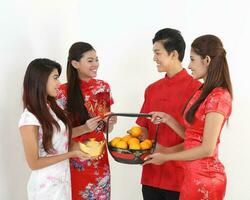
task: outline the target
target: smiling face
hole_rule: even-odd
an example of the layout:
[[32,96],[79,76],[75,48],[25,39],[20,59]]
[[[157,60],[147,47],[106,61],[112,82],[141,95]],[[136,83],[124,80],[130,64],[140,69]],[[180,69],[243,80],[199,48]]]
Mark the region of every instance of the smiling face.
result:
[[207,74],[207,70],[210,62],[210,58],[211,57],[207,56],[203,59],[201,56],[196,53],[191,49],[190,58],[190,62],[188,68],[191,70],[193,78],[196,79],[204,79],[205,81]]
[[48,96],[55,97],[57,96],[57,92],[60,84],[60,82],[58,78],[59,78],[59,74],[57,69],[53,69],[53,70],[49,76],[48,79],[46,87],[46,91]]
[[73,60],[72,63],[73,67],[74,67],[77,69],[79,77],[82,80],[88,81],[91,79],[96,77],[97,76],[97,72],[99,65],[99,61],[95,51],[93,50],[83,53],[82,58],[78,61]]
[[157,64],[157,68],[159,72],[166,72],[168,71],[170,66],[171,66],[172,60],[172,53],[169,54],[165,49],[162,43],[160,42],[155,42],[153,45],[153,51],[154,55],[153,59]]

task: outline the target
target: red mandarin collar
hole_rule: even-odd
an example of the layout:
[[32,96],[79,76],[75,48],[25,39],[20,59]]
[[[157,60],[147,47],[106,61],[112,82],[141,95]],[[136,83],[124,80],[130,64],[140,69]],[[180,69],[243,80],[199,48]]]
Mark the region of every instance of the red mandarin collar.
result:
[[91,79],[87,82],[88,81],[82,80],[80,79],[81,88],[90,88],[88,87],[92,86],[95,81],[95,79]]
[[182,70],[173,76],[172,77],[168,77],[166,73],[165,78],[165,80],[171,83],[173,82],[177,82],[187,76],[188,73],[187,73],[186,69],[182,69]]

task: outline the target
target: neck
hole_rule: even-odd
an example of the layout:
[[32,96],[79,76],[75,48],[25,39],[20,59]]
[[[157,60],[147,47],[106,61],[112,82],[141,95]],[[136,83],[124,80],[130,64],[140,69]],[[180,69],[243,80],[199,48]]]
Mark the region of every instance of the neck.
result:
[[79,76],[80,80],[87,82],[88,82],[93,78],[87,77],[83,77]]
[[172,66],[171,67],[168,71],[166,71],[167,76],[171,78],[172,77],[178,73],[182,70],[183,70],[183,68],[181,64],[182,63],[177,63],[179,64],[176,64]]

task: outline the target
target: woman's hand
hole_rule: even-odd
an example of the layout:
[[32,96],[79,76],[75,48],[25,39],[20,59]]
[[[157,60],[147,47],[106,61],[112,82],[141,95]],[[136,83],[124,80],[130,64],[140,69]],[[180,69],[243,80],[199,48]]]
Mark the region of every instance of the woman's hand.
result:
[[180,124],[175,118],[168,114],[163,112],[151,112],[152,116],[151,119],[152,123],[156,124],[163,123],[167,125],[177,133],[181,138],[185,138],[185,127]]
[[88,119],[84,125],[84,128],[86,132],[91,132],[93,131],[98,127],[99,123],[99,122],[103,119],[99,116],[91,118],[89,120]]
[[145,158],[144,160],[146,161],[142,164],[144,165],[151,164],[160,165],[167,161],[167,155],[162,153],[153,153],[155,154],[151,154],[146,157]]
[[[109,128],[108,132],[111,132],[113,130],[114,124],[118,123],[117,122],[117,116],[112,116],[109,120]],[[110,112],[105,114],[106,117],[102,120],[105,120],[103,121],[107,123],[108,116],[112,113]],[[107,131],[106,129],[105,132]]]
[[[113,125],[117,123],[117,116],[112,116],[109,120],[109,125]],[[107,124],[107,120],[110,114],[112,114],[112,112],[107,113],[105,114],[105,118],[103,119]]]
[[87,154],[83,152],[80,150],[75,150],[73,151],[72,152],[72,158],[76,158],[76,157],[80,159],[80,161],[83,161],[91,159],[91,157]]
[[151,112],[148,114],[152,114],[151,122],[155,124],[163,123],[168,124],[169,120],[173,117],[172,116],[166,113],[162,112]]

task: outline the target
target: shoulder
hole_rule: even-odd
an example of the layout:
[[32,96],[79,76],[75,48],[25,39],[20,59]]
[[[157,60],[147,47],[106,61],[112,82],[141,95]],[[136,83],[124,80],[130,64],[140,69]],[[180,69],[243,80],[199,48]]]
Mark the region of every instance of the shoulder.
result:
[[94,80],[96,84],[107,85],[109,86],[108,82],[107,82],[103,80],[98,79],[94,79]]
[[212,111],[218,112],[222,114],[227,118],[228,118],[231,112],[232,108],[232,99],[230,94],[228,90],[220,87],[213,89],[212,91],[207,97],[205,101],[206,101],[206,112],[214,112]]
[[164,80],[164,78],[162,78],[154,82],[147,86],[146,90],[144,91],[148,92],[152,90],[157,89],[161,86]]
[[228,90],[221,87],[218,87],[212,90],[212,91],[208,96],[208,98],[212,99],[214,98],[219,99],[217,98],[221,99],[224,99],[229,101],[233,101],[232,100],[231,96]]
[[40,126],[39,119],[38,121],[37,117],[26,108],[23,113],[22,113],[19,121],[18,126],[19,127],[27,125],[31,125]]
[[97,86],[98,87],[103,88],[107,90],[110,90],[110,86],[109,83],[103,80],[97,79],[93,79],[93,84]]

